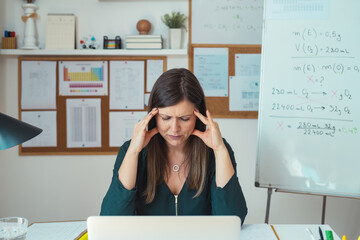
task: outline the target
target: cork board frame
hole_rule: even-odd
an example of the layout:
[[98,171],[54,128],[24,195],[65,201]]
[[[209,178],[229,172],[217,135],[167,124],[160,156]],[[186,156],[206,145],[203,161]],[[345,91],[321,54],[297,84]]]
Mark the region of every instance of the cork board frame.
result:
[[[57,147],[25,147],[19,146],[19,155],[110,155],[117,154],[119,147],[110,147],[109,142],[109,112],[126,112],[147,111],[146,107],[142,110],[110,110],[109,105],[110,84],[108,84],[108,95],[104,96],[59,96],[59,61],[108,61],[108,76],[110,72],[110,61],[144,61],[144,72],[145,70],[144,84],[146,87],[147,64],[147,60],[163,60],[163,71],[166,71],[167,67],[167,57],[165,56],[116,56],[77,57],[71,56],[24,56],[18,58],[18,98],[19,106],[18,108],[20,120],[21,118],[21,113],[27,111],[57,111]],[[92,98],[101,99],[101,147],[71,148],[67,148],[66,137],[66,110],[66,99],[82,98]],[[21,109],[22,79],[22,61],[56,61],[56,109]],[[144,87],[144,94],[149,92]]]

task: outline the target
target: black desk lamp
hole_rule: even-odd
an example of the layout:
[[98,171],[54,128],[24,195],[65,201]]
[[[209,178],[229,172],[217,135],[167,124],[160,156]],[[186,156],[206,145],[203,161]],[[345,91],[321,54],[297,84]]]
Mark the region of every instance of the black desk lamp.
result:
[[18,145],[31,139],[41,133],[42,129],[36,127],[24,122],[6,115],[0,112],[0,150],[6,149]]

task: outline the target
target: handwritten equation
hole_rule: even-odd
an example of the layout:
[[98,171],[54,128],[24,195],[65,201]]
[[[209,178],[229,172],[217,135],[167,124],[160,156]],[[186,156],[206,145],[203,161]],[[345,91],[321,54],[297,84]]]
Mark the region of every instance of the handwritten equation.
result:
[[286,129],[288,130],[293,129],[297,131],[301,134],[307,136],[325,136],[334,137],[338,134],[349,135],[356,136],[356,135],[360,136],[360,130],[359,128],[355,126],[349,127],[339,126],[342,124],[335,124],[329,121],[327,123],[327,121],[320,123],[312,121],[300,121],[294,124],[286,121],[278,121],[277,124],[277,130],[278,130],[282,131]]
[[314,28],[306,28],[302,31],[295,31],[291,34],[294,39],[294,47],[295,55],[292,57],[353,57],[352,52],[348,46],[344,46],[342,34],[337,31],[332,30],[330,31],[319,31]]
[[[289,79],[293,84],[286,82],[276,82],[277,84],[268,89],[266,94],[271,97],[272,101],[268,103],[268,109],[271,117],[278,118],[276,130],[288,130],[292,129],[306,136],[326,136],[333,137],[339,134],[354,135],[360,135],[359,128],[354,120],[358,115],[358,107],[355,107],[355,100],[359,91],[350,87],[355,85],[349,83],[353,80],[360,77],[360,65],[354,54],[353,45],[346,44],[347,37],[341,32],[336,30],[327,30],[323,31],[310,27],[297,31],[289,31],[289,34],[293,41],[288,44],[291,50],[288,54],[289,60],[285,66],[289,67],[287,71],[293,73]],[[294,119],[304,119],[307,121],[299,121],[295,126]]]
[[213,23],[215,24],[209,23],[204,23],[203,26],[204,30],[217,30],[223,32],[232,32],[238,30],[246,31],[250,31],[254,32],[261,31],[262,27],[262,25],[258,25],[237,23],[230,23],[232,24],[224,23]]
[[210,1],[202,0],[194,0],[191,5],[191,27],[192,43],[203,44],[261,44],[261,39],[263,27],[262,19],[264,7],[264,0],[214,0]]
[[360,65],[347,65],[339,62],[335,62],[333,63],[325,64],[321,64],[305,63],[301,65],[297,65],[293,66],[293,71],[299,71],[304,73],[305,74],[320,72],[328,72],[336,74],[344,74],[345,71],[356,73],[356,74],[360,73]]
[[213,23],[209,22],[203,24],[203,28],[209,30],[217,30],[225,32],[232,31],[240,30],[245,31],[262,31],[262,24],[252,24],[250,20],[246,18],[249,14],[249,12],[263,12],[263,5],[258,5],[246,4],[239,2],[233,4],[224,4],[215,5],[213,11],[219,15],[226,15],[230,21],[221,21],[221,19],[217,19],[217,23]]
[[293,89],[276,88],[272,88],[272,96],[277,96],[276,99],[280,102],[273,102],[271,111],[282,111],[293,112],[295,111],[312,113],[316,112],[321,113],[328,114],[328,113],[339,116],[346,115],[351,115],[352,112],[350,107],[352,98],[352,92],[348,89],[339,90],[337,89],[325,91],[312,91],[306,88],[302,88],[301,90]]
[[294,31],[292,32],[293,36],[300,38],[304,41],[308,41],[315,40],[319,39],[321,41],[325,39],[330,39],[336,42],[341,42],[342,40],[342,34],[335,30],[320,31],[313,28],[305,28],[301,31]]
[[327,90],[321,91],[310,91],[310,89],[304,88],[300,90],[294,89],[296,88],[291,89],[277,88],[272,88],[271,94],[277,96],[287,95],[300,96],[301,99],[306,98],[306,99],[310,99],[310,97],[316,95],[325,96],[329,95],[331,99],[335,99],[340,101],[347,100],[352,100],[352,94],[350,90],[349,89],[337,90],[339,89],[334,89],[326,91]]

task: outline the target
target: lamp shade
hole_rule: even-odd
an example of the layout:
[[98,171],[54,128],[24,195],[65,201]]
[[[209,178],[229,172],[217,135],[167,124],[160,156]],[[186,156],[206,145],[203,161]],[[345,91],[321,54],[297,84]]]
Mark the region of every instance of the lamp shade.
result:
[[36,127],[24,122],[6,115],[0,112],[0,150],[6,149],[18,145],[31,139],[41,133],[42,129]]

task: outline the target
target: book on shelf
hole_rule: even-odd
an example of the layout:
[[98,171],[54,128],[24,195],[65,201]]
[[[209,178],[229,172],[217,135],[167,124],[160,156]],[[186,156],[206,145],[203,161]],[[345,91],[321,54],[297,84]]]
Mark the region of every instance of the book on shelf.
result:
[[157,38],[161,38],[161,35],[146,35],[142,34],[144,35],[126,35],[125,38],[133,38],[140,39],[138,38],[143,39]]
[[162,38],[161,35],[126,35],[125,40],[127,42],[162,42]]
[[154,43],[158,42],[162,42],[162,39],[161,38],[157,39],[143,39],[137,38],[139,39],[125,39],[126,42],[156,42]]
[[126,49],[162,49],[162,43],[160,42],[126,42]]

